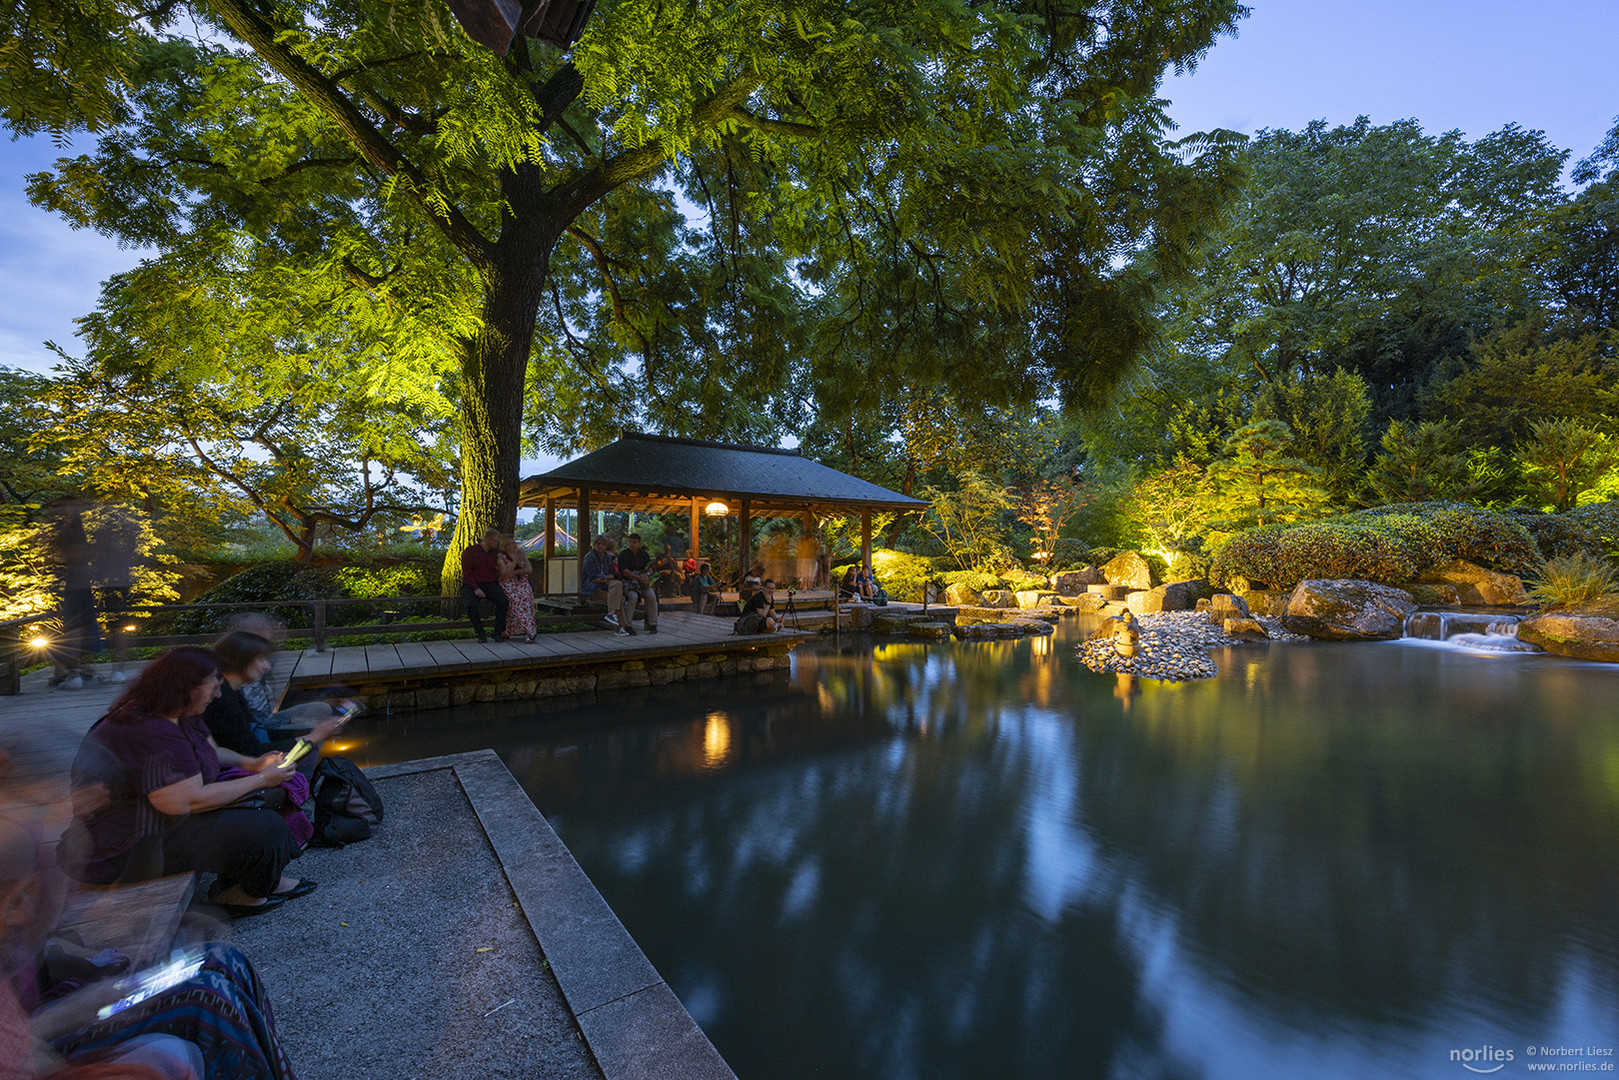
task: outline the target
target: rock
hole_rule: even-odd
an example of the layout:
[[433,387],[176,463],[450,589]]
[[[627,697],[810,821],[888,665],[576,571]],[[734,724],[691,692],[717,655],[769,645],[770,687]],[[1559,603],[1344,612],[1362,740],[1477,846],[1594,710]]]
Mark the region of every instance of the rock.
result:
[[1102,578],[1109,584],[1126,586],[1133,589],[1152,589],[1152,583],[1150,566],[1141,555],[1133,551],[1127,551],[1117,556],[1100,568]]
[[1461,604],[1459,592],[1455,586],[1448,584],[1439,584],[1414,582],[1403,586],[1420,606],[1456,606]]
[[1105,600],[1124,600],[1132,590],[1129,586],[1102,584],[1087,585],[1087,594],[1100,596]]
[[950,623],[935,621],[921,621],[910,624],[909,633],[913,636],[937,640],[941,640],[951,635],[954,626]]
[[1555,654],[1592,661],[1619,663],[1619,595],[1610,594],[1577,608],[1549,611],[1522,621],[1518,626],[1518,637]]
[[1013,594],[1016,600],[1016,606],[1024,609],[1042,606],[1042,592],[1033,590],[1020,590]]
[[948,604],[962,606],[978,606],[982,603],[981,593],[959,582],[948,585],[944,594],[944,601]]
[[1072,606],[1076,611],[1086,614],[1095,613],[1101,610],[1106,605],[1107,601],[1099,595],[1092,593],[1088,593],[1074,598]]
[[877,616],[873,619],[869,628],[872,633],[883,634],[907,634],[914,623],[926,621],[920,614],[899,613],[889,612]]
[[1192,610],[1201,594],[1208,591],[1208,583],[1199,578],[1159,586],[1144,593],[1131,593],[1126,599],[1131,610],[1137,614]]
[[1210,621],[1222,625],[1227,618],[1249,619],[1253,615],[1247,603],[1242,597],[1228,593],[1219,593],[1210,598]]
[[1462,605],[1512,606],[1529,604],[1529,600],[1521,580],[1516,576],[1494,572],[1461,559],[1424,574],[1418,579],[1420,583],[1447,584],[1455,587]]
[[1229,636],[1239,640],[1250,641],[1269,640],[1269,634],[1257,620],[1245,617],[1229,617],[1223,620],[1223,630]]
[[1062,596],[1076,596],[1084,593],[1086,586],[1099,583],[1101,579],[1100,571],[1095,567],[1089,567],[1081,570],[1061,572],[1055,575],[1052,580],[1052,588]]
[[856,631],[861,631],[869,629],[878,609],[862,604],[844,606],[841,610],[846,628]]
[[1284,618],[1287,614],[1292,595],[1292,590],[1272,590],[1250,589],[1240,595],[1248,606],[1251,614],[1269,616],[1275,618]]
[[990,608],[1015,608],[1019,606],[1015,592],[1007,590],[985,590],[980,597],[980,606]]
[[1391,640],[1402,636],[1405,617],[1417,608],[1409,593],[1389,586],[1354,580],[1306,580],[1299,583],[1292,594],[1283,623],[1289,631],[1327,640]]
[[1195,611],[1207,613],[1211,610],[1212,598],[1201,598],[1196,602]]

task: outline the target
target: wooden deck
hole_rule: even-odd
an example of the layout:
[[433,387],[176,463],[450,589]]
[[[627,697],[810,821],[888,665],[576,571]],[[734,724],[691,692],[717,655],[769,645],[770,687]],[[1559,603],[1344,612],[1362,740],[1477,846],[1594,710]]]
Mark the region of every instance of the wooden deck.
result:
[[586,667],[701,653],[753,651],[762,646],[792,647],[809,635],[787,631],[770,635],[737,636],[732,633],[733,619],[673,611],[661,614],[657,635],[637,626],[635,636],[620,636],[606,629],[542,634],[531,644],[512,641],[482,644],[472,639],[338,646],[321,653],[309,648],[296,655],[285,682],[296,691],[342,684],[371,685],[484,673]]

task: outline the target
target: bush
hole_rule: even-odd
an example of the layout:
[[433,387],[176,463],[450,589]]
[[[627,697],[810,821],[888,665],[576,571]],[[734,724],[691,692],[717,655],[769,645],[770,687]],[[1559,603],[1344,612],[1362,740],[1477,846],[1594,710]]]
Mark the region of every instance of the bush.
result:
[[[400,595],[437,596],[440,557],[425,553],[405,562],[382,565],[354,562],[341,566],[317,566],[287,561],[267,563],[242,570],[197,597],[196,603],[233,603],[263,605],[266,612],[285,622],[290,629],[306,629],[312,625],[312,609],[297,602],[323,598],[377,598]],[[221,632],[232,611],[186,611],[174,618],[167,632],[178,634],[197,634]],[[379,622],[390,605],[352,604],[328,609],[327,625],[364,625]],[[411,604],[413,616],[430,617],[437,609]]]
[[1540,558],[1532,536],[1513,516],[1458,503],[1428,503],[1382,507],[1308,524],[1268,526],[1235,535],[1213,561],[1213,573],[1222,580],[1238,575],[1285,589],[1306,578],[1357,579],[1393,583],[1407,582],[1427,570],[1460,559],[1518,573],[1537,565]]
[[1557,516],[1569,519],[1590,531],[1597,539],[1602,551],[1611,557],[1619,558],[1619,500],[1610,500],[1577,507]]
[[[939,580],[945,577],[934,569],[929,558],[888,549],[873,550],[872,558],[873,570],[877,582],[885,591],[890,599],[911,602],[921,602],[923,584],[930,580]],[[841,582],[849,566],[859,566],[857,562],[833,567],[834,581]]]
[[1581,552],[1568,556],[1549,558],[1538,568],[1537,578],[1528,589],[1529,595],[1536,601],[1549,606],[1566,607],[1590,601],[1614,590],[1619,583],[1619,574],[1613,565],[1599,556],[1594,558]]
[[1529,531],[1542,555],[1549,559],[1581,554],[1600,558],[1603,554],[1603,547],[1595,532],[1568,514],[1548,514],[1533,508],[1512,508],[1511,515]]
[[1128,549],[1109,547],[1098,547],[1090,549],[1086,557],[1088,561],[1086,565],[1102,566]]
[[1056,567],[1090,566],[1090,550],[1084,541],[1074,538],[1058,538],[1053,546],[1051,565]]
[[976,592],[1003,589],[1005,585],[1001,578],[993,574],[973,570],[963,571],[958,570],[941,574],[941,580],[947,585],[962,585]]

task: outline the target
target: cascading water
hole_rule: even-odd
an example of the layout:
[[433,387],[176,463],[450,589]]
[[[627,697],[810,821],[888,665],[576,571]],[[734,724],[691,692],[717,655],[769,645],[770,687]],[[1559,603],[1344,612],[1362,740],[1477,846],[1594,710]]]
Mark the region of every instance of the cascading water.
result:
[[1527,653],[1543,651],[1536,645],[1517,639],[1519,617],[1510,615],[1437,611],[1417,611],[1408,616],[1404,624],[1404,638],[1428,641],[1474,651]]

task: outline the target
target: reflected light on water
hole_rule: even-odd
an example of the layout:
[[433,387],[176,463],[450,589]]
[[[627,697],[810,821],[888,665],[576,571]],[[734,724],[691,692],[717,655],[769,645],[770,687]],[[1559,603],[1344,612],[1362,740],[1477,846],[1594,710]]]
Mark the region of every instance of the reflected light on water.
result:
[[730,758],[732,739],[730,718],[724,711],[714,711],[707,714],[704,732],[704,764],[707,769],[717,769],[725,766]]

